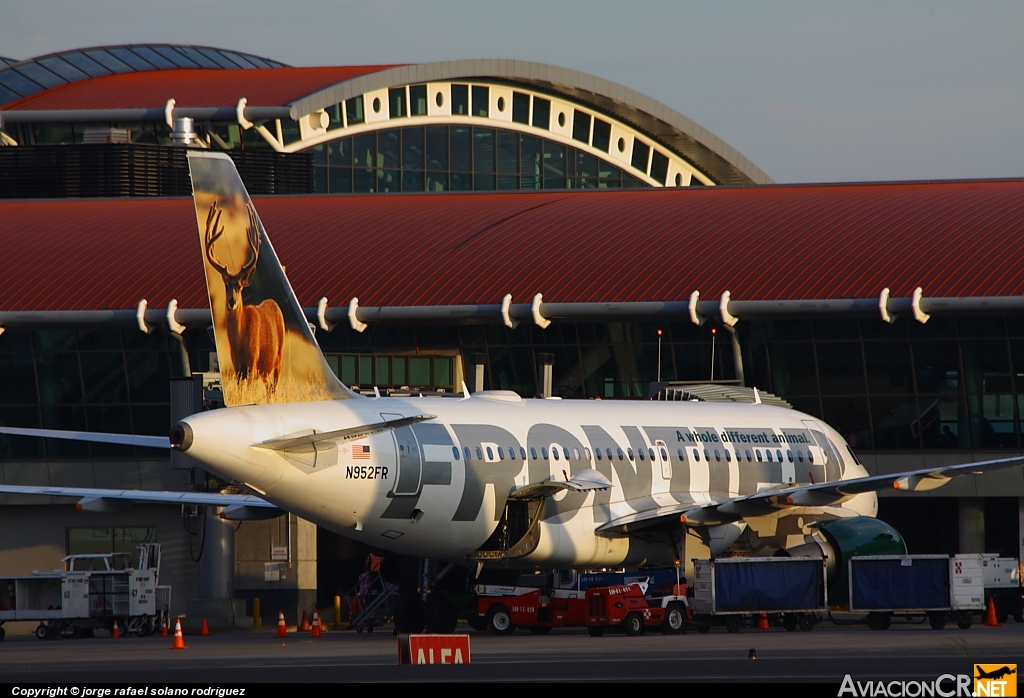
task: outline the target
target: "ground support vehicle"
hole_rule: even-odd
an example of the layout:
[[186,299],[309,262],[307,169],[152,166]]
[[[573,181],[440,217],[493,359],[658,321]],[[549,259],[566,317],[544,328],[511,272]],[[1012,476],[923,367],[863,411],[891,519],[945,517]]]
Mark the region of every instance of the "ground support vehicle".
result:
[[4,636],[2,624],[7,621],[39,621],[35,634],[40,640],[89,635],[97,628],[112,629],[116,619],[120,632],[127,634],[150,635],[158,629],[161,621],[169,615],[170,588],[157,586],[160,560],[160,545],[154,543],[140,545],[137,563],[126,553],[83,555],[71,555],[63,559],[64,569],[50,572],[35,572],[31,575],[0,578],[0,590],[7,588],[0,604],[0,641]]
[[586,591],[585,597],[587,609],[586,624],[591,637],[600,637],[610,629],[619,629],[631,636],[640,635],[650,630],[659,630],[665,634],[684,633],[689,614],[687,597],[673,594],[648,598],[640,584],[629,584],[616,586],[592,587]]
[[1009,558],[986,554],[982,556],[982,562],[986,604],[990,598],[994,600],[997,621],[1004,624],[1011,615],[1019,623],[1024,623],[1024,589],[1021,585],[1020,564],[1018,558]]
[[780,624],[788,631],[796,630],[811,631],[828,610],[826,585],[827,571],[825,559],[812,557],[739,557],[708,560],[694,560],[694,594],[690,607],[699,632],[707,632],[714,625],[724,625],[729,632],[740,632],[745,620],[766,615],[771,623]]
[[349,605],[349,628],[361,633],[365,630],[371,632],[394,620],[399,600],[399,585],[386,581],[381,572],[382,558],[372,555],[366,570],[361,576],[359,583],[349,591],[347,597]]
[[553,628],[587,625],[587,610],[586,591],[592,587],[638,584],[645,595],[662,597],[671,594],[678,579],[676,569],[632,572],[594,572],[578,573],[572,570],[557,570],[549,573],[520,575],[516,585],[478,584],[474,589],[477,599],[477,610],[467,618],[472,628],[480,631],[489,630],[497,634],[511,634],[517,628],[524,628],[535,634],[545,634]]
[[965,554],[951,557],[943,555],[916,555],[852,557],[849,561],[849,612],[854,613],[867,613],[867,626],[874,630],[884,630],[890,627],[893,618],[901,618],[909,622],[929,622],[933,629],[942,630],[948,622],[955,622],[962,629],[970,629],[975,615],[985,609],[982,556],[977,554]]

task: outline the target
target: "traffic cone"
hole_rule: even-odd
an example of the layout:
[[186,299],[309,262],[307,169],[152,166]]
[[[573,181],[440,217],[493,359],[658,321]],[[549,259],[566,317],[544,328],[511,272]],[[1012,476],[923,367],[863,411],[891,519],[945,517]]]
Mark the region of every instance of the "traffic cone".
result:
[[297,629],[299,631],[306,632],[310,632],[311,628],[307,615],[306,610],[303,610],[302,614],[301,621]]
[[208,626],[207,619],[204,617],[202,621],[200,635],[205,637],[210,635],[209,627]]
[[1001,623],[998,622],[996,615],[996,611],[994,601],[994,597],[989,596],[985,624],[986,627],[1001,627]]
[[113,627],[111,633],[111,639],[117,639],[121,637],[119,630],[118,623],[116,618],[113,623]]
[[286,624],[285,617],[283,610],[279,611],[279,616],[278,620],[277,627],[276,637],[281,638],[287,638],[287,628]]
[[318,613],[314,608],[313,617],[310,636],[316,638],[321,636],[321,628]]
[[168,637],[169,635],[168,622],[168,618],[164,617],[161,622],[160,637]]
[[184,643],[180,620],[179,617],[176,621],[173,642],[171,649],[187,649]]
[[762,613],[758,621],[757,625],[757,629],[762,630],[767,630],[770,628],[767,616],[765,613]]

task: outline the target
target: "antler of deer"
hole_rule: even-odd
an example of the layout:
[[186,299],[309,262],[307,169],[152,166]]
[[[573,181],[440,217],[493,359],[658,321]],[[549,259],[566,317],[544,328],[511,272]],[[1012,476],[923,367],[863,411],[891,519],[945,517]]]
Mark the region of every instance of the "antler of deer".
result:
[[249,255],[247,260],[239,271],[238,275],[241,287],[248,286],[255,271],[262,239],[259,223],[254,207],[250,203],[247,207],[249,218],[249,224],[246,229],[247,239],[249,247]]
[[221,216],[222,212],[215,202],[211,206],[208,214],[205,233],[205,244],[207,260],[222,276],[228,276],[230,275],[226,267],[218,262],[213,253],[213,244],[224,234],[224,228],[220,223]]

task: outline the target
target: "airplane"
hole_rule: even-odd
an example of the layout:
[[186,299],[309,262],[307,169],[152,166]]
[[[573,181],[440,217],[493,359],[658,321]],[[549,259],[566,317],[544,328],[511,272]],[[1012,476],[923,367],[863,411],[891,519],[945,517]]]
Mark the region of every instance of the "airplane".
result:
[[1003,666],[990,672],[983,670],[980,666],[976,665],[977,675],[975,678],[980,679],[992,679],[997,680],[1016,673],[1016,668],[1012,669],[1008,666]]
[[[826,556],[833,583],[852,554],[906,554],[900,533],[877,518],[877,490],[928,491],[955,477],[1021,466],[1022,457],[870,476],[841,435],[817,417],[762,402],[756,388],[749,403],[524,399],[511,391],[487,390],[452,398],[364,397],[344,386],[329,368],[231,158],[220,152],[188,151],[195,206],[226,408],[194,414],[175,424],[167,438],[0,427],[0,432],[174,448],[250,494],[150,492],[0,485],[0,492],[81,497],[79,509],[112,510],[126,501],[165,501],[225,506],[222,516],[231,519],[265,518],[287,511],[376,549],[420,559],[525,568],[598,568],[678,565],[687,532],[698,535],[714,556],[737,544],[756,554]],[[435,630],[454,621],[448,613]]]

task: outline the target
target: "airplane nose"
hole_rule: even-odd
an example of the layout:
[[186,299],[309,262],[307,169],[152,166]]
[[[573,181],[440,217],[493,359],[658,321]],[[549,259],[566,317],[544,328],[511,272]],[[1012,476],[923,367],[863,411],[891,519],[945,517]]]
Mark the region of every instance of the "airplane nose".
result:
[[190,426],[184,422],[179,422],[172,427],[169,438],[171,447],[176,450],[183,452],[187,451],[193,443],[193,432]]

